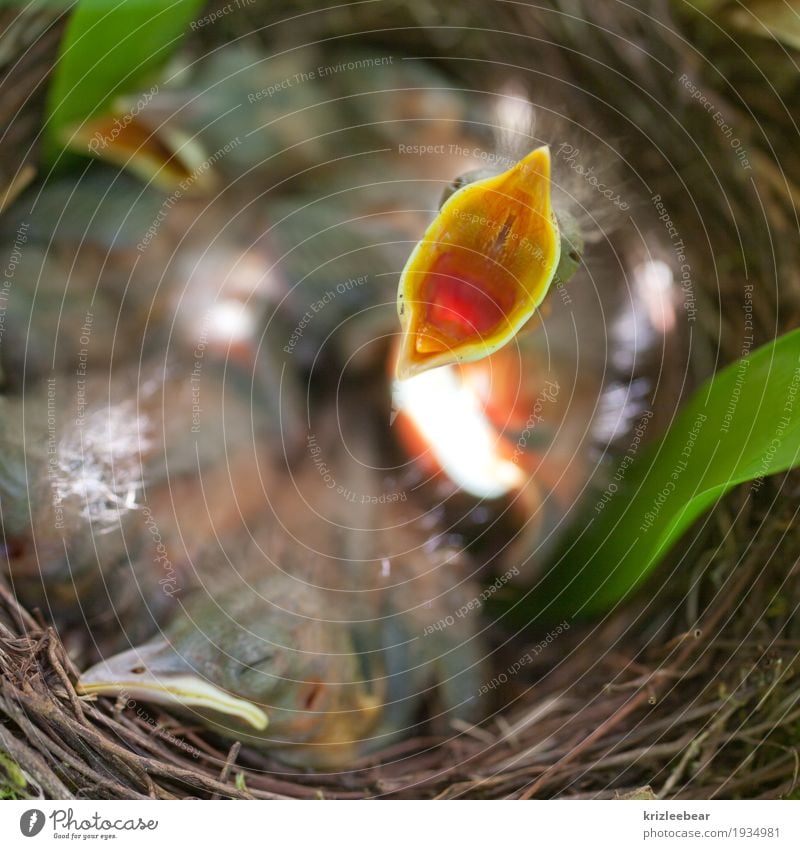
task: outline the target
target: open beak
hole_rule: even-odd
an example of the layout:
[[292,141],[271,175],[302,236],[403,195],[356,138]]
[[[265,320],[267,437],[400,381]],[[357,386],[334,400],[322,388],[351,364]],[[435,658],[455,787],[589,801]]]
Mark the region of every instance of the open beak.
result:
[[65,132],[63,141],[67,148],[77,153],[94,156],[115,165],[168,192],[179,192],[183,194],[194,194],[213,190],[217,184],[213,169],[200,143],[173,127],[161,127],[156,131],[139,116],[114,110],[109,114],[95,118]]
[[546,146],[534,150],[512,168],[499,175],[465,185],[448,199],[410,256],[399,282],[398,309],[403,334],[397,365],[398,378],[404,379],[442,365],[479,360],[510,342],[539,307],[555,275],[561,252],[558,224],[551,208],[550,153]]
[[119,654],[92,667],[80,677],[76,690],[82,694],[107,695],[184,708],[196,708],[235,717],[258,731],[264,730],[268,724],[267,714],[254,703],[235,697],[191,671],[185,663],[166,641],[158,640]]

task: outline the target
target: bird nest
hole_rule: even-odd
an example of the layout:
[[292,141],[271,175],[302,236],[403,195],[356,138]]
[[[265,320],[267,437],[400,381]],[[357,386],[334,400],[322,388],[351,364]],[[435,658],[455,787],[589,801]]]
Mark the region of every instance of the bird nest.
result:
[[[643,591],[600,618],[563,630],[551,651],[535,650],[552,641],[553,628],[530,626],[513,635],[509,657],[497,651],[492,715],[479,727],[453,726],[449,735],[411,738],[338,772],[301,772],[135,700],[83,700],[75,691],[77,669],[68,634],[57,634],[41,611],[22,608],[5,576],[0,577],[0,795],[15,798],[351,798],[374,797],[453,798],[639,798],[786,797],[798,792],[800,701],[795,680],[800,644],[799,536],[794,532],[800,477],[792,473],[768,480],[756,493],[731,492],[679,545]],[[674,177],[663,197],[682,233],[705,228],[706,255],[693,257],[698,312],[691,339],[691,376],[696,380],[741,355],[743,286],[754,286],[753,336],[759,344],[798,323],[800,282],[795,204],[800,196],[800,169],[790,128],[798,107],[794,86],[796,54],[744,25],[723,3],[716,21],[662,2],[646,3],[651,19],[623,4],[560,4],[535,11],[518,4],[465,2],[456,10],[433,12],[426,3],[381,3],[324,10],[319,3],[307,4],[302,36],[309,40],[333,36],[390,43],[396,49],[436,57],[478,88],[494,63],[529,70],[541,84],[555,88],[565,114],[577,115],[623,146],[644,182],[667,169]],[[37,165],[36,130],[42,115],[42,91],[57,48],[60,19],[47,12],[22,16],[5,13],[1,38],[5,78],[0,88],[3,114],[16,117],[2,146],[5,176]],[[191,47],[203,49],[245,34],[259,43],[298,35],[296,27],[274,2],[267,13],[258,3],[193,36]],[[724,134],[679,78],[683,72],[702,83],[705,94],[732,125],[747,151],[751,169],[745,172]],[[520,651],[528,651],[532,663],[508,674]],[[656,146],[638,145],[637,135],[659,138]],[[484,60],[480,69],[453,56]],[[276,25],[263,28],[259,10]]]

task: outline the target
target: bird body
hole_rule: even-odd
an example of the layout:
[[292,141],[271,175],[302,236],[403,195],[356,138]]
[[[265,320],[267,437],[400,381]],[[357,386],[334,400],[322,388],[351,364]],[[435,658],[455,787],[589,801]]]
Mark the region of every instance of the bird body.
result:
[[[176,706],[224,733],[270,750],[280,759],[302,766],[338,767],[415,729],[423,704],[435,705],[439,719],[479,719],[478,690],[483,679],[483,645],[477,616],[454,619],[453,614],[478,593],[462,552],[432,539],[405,499],[382,499],[384,478],[377,469],[368,427],[347,428],[348,445],[342,445],[338,420],[333,416],[322,423],[316,442],[330,470],[321,476],[315,454],[309,453],[295,470],[253,538],[227,564],[205,560],[197,586],[159,638],[101,663],[84,673],[78,687],[84,694],[127,694]],[[433,626],[444,619],[454,623],[447,630]],[[336,480],[334,495],[327,476]]]
[[[62,622],[108,612],[110,603],[123,626],[138,623],[142,610],[138,604],[124,604],[123,600],[149,586],[143,597],[160,602],[164,564],[188,564],[215,536],[241,526],[264,505],[254,472],[267,452],[268,428],[253,410],[250,392],[237,390],[233,380],[222,381],[219,369],[209,361],[200,376],[192,377],[191,361],[176,359],[120,368],[109,377],[60,375],[35,386],[23,395],[0,399],[0,418],[4,444],[0,473],[0,499],[9,571],[19,595],[31,604],[43,596]],[[209,494],[198,502],[198,487],[207,486]],[[156,557],[153,549],[163,545],[163,557]]]

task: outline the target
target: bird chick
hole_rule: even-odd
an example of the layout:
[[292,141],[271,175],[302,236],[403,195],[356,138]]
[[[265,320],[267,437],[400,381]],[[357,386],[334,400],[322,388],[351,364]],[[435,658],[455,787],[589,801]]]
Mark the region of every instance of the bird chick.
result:
[[256,533],[252,544],[226,568],[210,564],[203,584],[156,639],[95,665],[81,676],[78,687],[83,694],[116,695],[164,704],[203,721],[217,732],[271,751],[281,761],[303,767],[340,768],[416,729],[424,706],[441,727],[454,718],[475,721],[480,715],[478,692],[483,677],[478,615],[455,617],[477,595],[463,553],[431,539],[422,519],[397,492],[387,492],[362,405],[349,398],[346,409],[363,411],[357,428],[352,411],[343,422],[332,416],[321,424],[306,458],[273,493],[271,516]]

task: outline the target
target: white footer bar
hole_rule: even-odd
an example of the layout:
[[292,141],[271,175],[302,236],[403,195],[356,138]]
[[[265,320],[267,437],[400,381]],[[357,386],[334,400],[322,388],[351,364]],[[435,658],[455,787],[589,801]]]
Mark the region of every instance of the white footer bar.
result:
[[763,849],[800,846],[800,802],[782,801],[645,802],[622,801],[462,801],[435,803],[420,801],[317,802],[269,801],[250,802],[222,801],[127,802],[109,801],[6,801],[0,805],[0,847],[25,847],[86,843],[172,849],[247,849],[253,847],[313,846],[328,849],[422,849],[443,844],[457,849],[548,846],[623,849],[634,846],[673,847],[757,847]]

